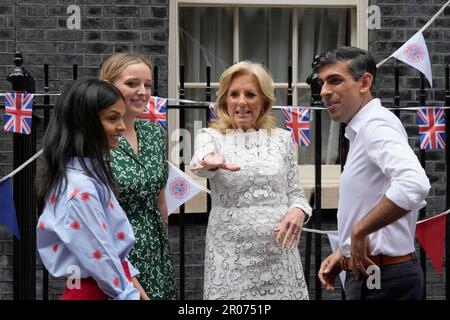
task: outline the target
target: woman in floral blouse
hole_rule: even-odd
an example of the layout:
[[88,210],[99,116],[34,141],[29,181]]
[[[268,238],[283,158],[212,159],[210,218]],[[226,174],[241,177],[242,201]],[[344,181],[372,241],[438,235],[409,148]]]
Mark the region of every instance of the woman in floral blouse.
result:
[[108,149],[117,147],[119,138],[125,129],[122,117],[125,112],[125,106],[123,98],[118,90],[106,82],[95,79],[87,79],[74,82],[63,91],[55,107],[55,114],[45,136],[44,142],[43,165],[37,184],[37,200],[38,210],[41,214],[37,226],[38,251],[44,265],[53,276],[67,278],[62,300],[135,300],[148,298],[136,278],[139,273],[127,259],[135,239],[130,223],[117,201],[112,190],[114,186],[103,157]]
[[130,260],[140,271],[139,280],[151,299],[177,299],[177,291],[174,278],[173,267],[168,238],[167,229],[168,216],[164,188],[167,180],[168,170],[166,159],[166,142],[165,135],[161,128],[157,125],[137,119],[143,112],[147,103],[150,99],[152,79],[151,73],[152,67],[150,61],[143,57],[132,53],[124,52],[114,54],[103,63],[100,74],[100,78],[113,84],[119,89],[125,98],[126,112],[124,119],[126,129],[117,149],[110,152],[109,160],[114,178],[119,187],[119,201],[122,207],[127,214],[136,236],[136,243],[130,255]]

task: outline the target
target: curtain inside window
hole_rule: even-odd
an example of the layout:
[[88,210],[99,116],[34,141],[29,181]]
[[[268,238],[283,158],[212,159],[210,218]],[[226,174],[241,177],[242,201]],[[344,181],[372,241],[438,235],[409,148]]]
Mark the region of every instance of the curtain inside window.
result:
[[[348,29],[350,13],[348,9],[307,8],[303,9],[299,9],[298,19],[299,27],[299,46],[298,50],[299,54],[299,67],[298,71],[299,77],[298,82],[306,82],[306,78],[312,73],[311,65],[316,54],[320,54],[331,49],[346,45],[349,45],[349,34]],[[328,112],[322,111],[322,164],[335,164],[338,156],[339,123],[330,120]],[[299,162],[303,164],[314,164],[314,121],[311,121],[311,137],[312,143],[309,147],[300,149]]]
[[[206,67],[211,66],[211,82],[217,82],[223,71],[233,64],[233,20],[234,16],[232,8],[226,8],[184,7],[180,9],[179,15],[180,65],[184,65],[185,69],[185,82],[206,82]],[[202,121],[206,126],[206,117],[205,112],[193,110],[186,113],[186,128],[192,131],[194,121]],[[188,89],[186,92],[186,99],[197,101],[206,101],[205,89]],[[212,94],[212,100],[215,100],[215,94]]]
[[[233,48],[234,8],[181,7],[179,12],[180,64],[185,66],[185,82],[206,82],[206,65],[211,65],[211,82],[217,82],[222,72],[233,63]],[[292,64],[292,8],[239,8],[239,52],[240,60],[246,59],[262,63],[269,68],[275,82],[288,82],[288,66]],[[349,9],[300,8],[298,18],[299,62],[298,67],[298,79],[293,80],[297,82],[305,82],[307,77],[311,72],[311,65],[314,55],[349,43]],[[338,152],[338,140],[339,124],[330,121],[328,113],[322,112],[322,162],[329,164],[335,163]],[[301,164],[312,164],[314,160],[314,145],[300,149],[299,160]],[[205,123],[204,113],[197,111],[190,111],[186,118],[186,128],[192,129],[194,120],[201,120]],[[205,91],[201,89],[187,90],[186,99],[205,101]],[[287,105],[287,89],[276,89],[277,105]],[[309,103],[308,90],[298,88],[299,104]],[[281,112],[276,112],[278,126],[284,127],[284,119]],[[311,121],[311,132],[314,133],[314,125]]]

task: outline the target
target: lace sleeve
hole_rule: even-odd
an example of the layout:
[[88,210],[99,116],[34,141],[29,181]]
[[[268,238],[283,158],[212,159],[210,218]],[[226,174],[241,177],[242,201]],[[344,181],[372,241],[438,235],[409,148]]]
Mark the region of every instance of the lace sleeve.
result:
[[[200,161],[208,154],[213,152],[214,153],[218,152],[214,138],[211,133],[209,129],[200,129],[196,137],[195,142],[194,154],[189,165],[194,166]],[[195,174],[202,177],[210,178],[214,176],[217,171],[201,170],[195,173]]]

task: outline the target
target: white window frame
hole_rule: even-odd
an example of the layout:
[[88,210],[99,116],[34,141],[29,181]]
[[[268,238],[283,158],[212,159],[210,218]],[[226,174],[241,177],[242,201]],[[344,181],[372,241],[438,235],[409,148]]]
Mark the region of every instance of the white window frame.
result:
[[[368,46],[368,39],[367,16],[368,0],[279,0],[277,1],[269,0],[172,0],[169,3],[169,61],[168,65],[169,77],[168,89],[169,97],[174,98],[179,98],[179,25],[179,8],[187,6],[210,7],[233,7],[235,17],[233,55],[233,61],[239,61],[239,27],[238,22],[239,8],[243,6],[250,7],[291,7],[298,8],[302,7],[317,8],[351,8],[351,45],[363,49],[367,50]],[[293,101],[297,101],[298,89],[310,87],[304,82],[296,82],[298,78],[298,9],[294,9],[292,20],[293,25],[292,44],[292,59]],[[206,88],[206,82],[185,82],[185,88]],[[287,88],[288,83],[276,83],[275,88]],[[218,88],[218,82],[211,82],[211,88]]]

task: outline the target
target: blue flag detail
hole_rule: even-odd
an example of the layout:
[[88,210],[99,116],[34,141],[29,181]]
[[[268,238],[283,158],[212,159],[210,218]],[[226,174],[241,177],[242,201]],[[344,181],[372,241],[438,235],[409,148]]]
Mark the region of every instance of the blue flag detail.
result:
[[16,215],[15,205],[14,204],[12,186],[12,181],[10,177],[4,181],[0,183],[0,223],[7,227],[16,237],[16,238],[20,239],[20,233],[18,227]]

